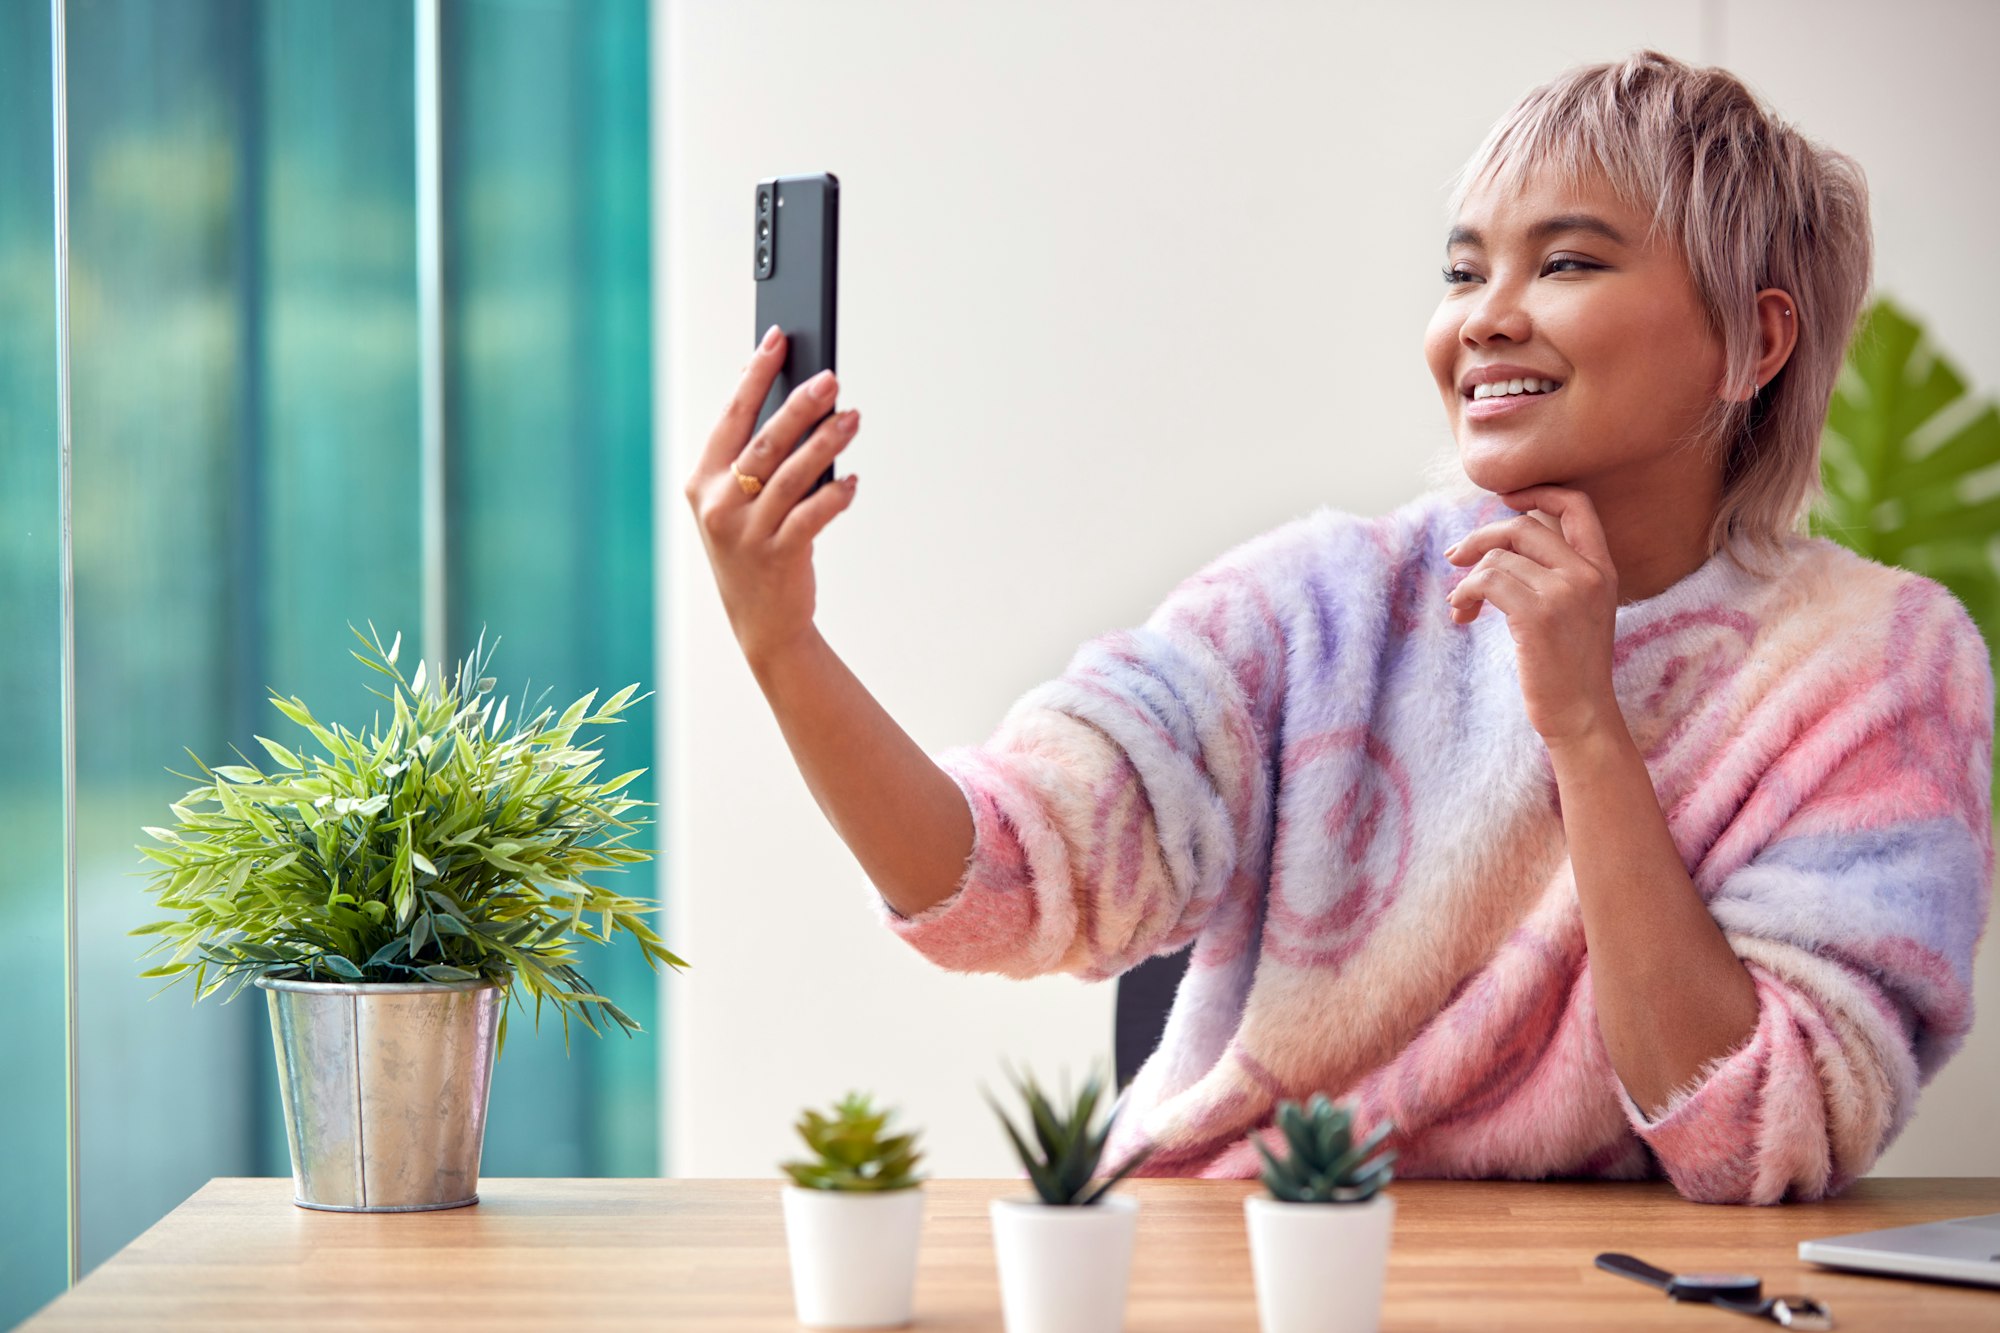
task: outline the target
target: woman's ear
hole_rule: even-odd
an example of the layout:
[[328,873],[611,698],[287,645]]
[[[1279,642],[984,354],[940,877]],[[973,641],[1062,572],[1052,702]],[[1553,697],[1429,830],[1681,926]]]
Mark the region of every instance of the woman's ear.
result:
[[1758,355],[1753,367],[1753,381],[1748,387],[1739,389],[1731,395],[1732,401],[1746,401],[1754,397],[1783,369],[1796,345],[1799,319],[1796,305],[1788,293],[1778,288],[1765,288],[1758,293],[1756,299],[1756,321],[1759,332]]

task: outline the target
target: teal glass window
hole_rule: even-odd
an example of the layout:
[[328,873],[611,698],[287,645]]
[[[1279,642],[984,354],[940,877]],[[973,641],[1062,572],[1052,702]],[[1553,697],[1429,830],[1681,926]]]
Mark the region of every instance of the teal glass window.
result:
[[[508,689],[654,688],[647,13],[645,0],[442,0],[440,16],[444,503],[427,514],[422,489],[416,38],[408,1],[72,0],[67,4],[77,784],[81,1257],[86,1273],[213,1175],[290,1173],[261,996],[192,1006],[186,984],[154,1000],[128,930],[153,917],[134,845],[187,785],[167,772],[289,730],[265,698],[273,688],[353,726],[373,711],[364,671],[348,657],[350,623],[423,641],[427,549],[439,550],[446,655],[497,634],[496,673]],[[0,795],[12,850],[0,887],[0,947],[30,1011],[5,1029],[6,1171],[3,1325],[58,1294],[65,1276],[62,915],[55,332],[49,6],[0,6],[0,289],[7,296],[0,362],[1,561]],[[488,1175],[647,1174],[659,1169],[659,1032],[573,1041],[517,1022],[496,1076],[483,1170]],[[624,943],[583,964],[591,980],[654,1030],[657,979]],[[612,771],[652,766],[656,709],[649,701],[606,737]],[[620,881],[627,893],[659,897],[650,866]]]
[[67,1269],[64,812],[62,770],[58,400],[54,244],[50,15],[46,5],[3,5],[0,13],[0,212],[0,433],[0,846],[0,975],[6,976],[12,1011],[0,1034],[0,1177],[9,1183],[0,1198],[0,1327],[11,1327],[60,1291]]

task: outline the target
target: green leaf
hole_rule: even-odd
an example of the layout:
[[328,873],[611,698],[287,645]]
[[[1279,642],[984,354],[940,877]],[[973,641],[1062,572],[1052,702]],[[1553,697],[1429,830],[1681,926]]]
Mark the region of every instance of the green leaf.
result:
[[439,964],[424,966],[418,970],[428,979],[441,982],[474,980],[478,978],[478,973],[448,965]]
[[361,969],[343,955],[331,954],[321,959],[327,969],[342,977],[358,981],[363,975]]
[[1938,580],[1966,606],[1992,651],[2000,641],[2000,571],[1994,564],[1995,539],[2000,533],[2000,412],[1994,404],[1969,401],[1965,378],[1936,350],[1917,321],[1885,298],[1870,306],[1850,345],[1842,375],[1835,386],[1822,443],[1823,498],[1812,517],[1813,531],[1869,557]]
[[304,771],[305,764],[291,751],[276,742],[262,736],[254,737],[275,760],[285,768],[296,771]]

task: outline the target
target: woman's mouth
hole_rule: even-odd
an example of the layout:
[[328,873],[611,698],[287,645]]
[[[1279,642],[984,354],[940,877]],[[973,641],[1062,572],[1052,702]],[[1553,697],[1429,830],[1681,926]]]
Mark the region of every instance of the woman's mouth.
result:
[[[1484,397],[1465,396],[1462,401],[1463,415],[1470,420],[1485,420],[1519,413],[1562,391],[1562,382],[1544,380],[1533,382],[1523,382],[1521,391],[1494,394]],[[1530,383],[1553,385],[1549,388],[1530,389]]]

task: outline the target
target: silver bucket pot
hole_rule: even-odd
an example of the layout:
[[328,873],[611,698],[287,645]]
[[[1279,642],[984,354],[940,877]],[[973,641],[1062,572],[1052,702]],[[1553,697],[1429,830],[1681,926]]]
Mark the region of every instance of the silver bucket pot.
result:
[[335,1211],[390,1212],[444,1209],[477,1203],[477,1183],[503,989],[491,982],[384,984],[310,982],[260,978],[254,983],[267,992],[298,1206]]

